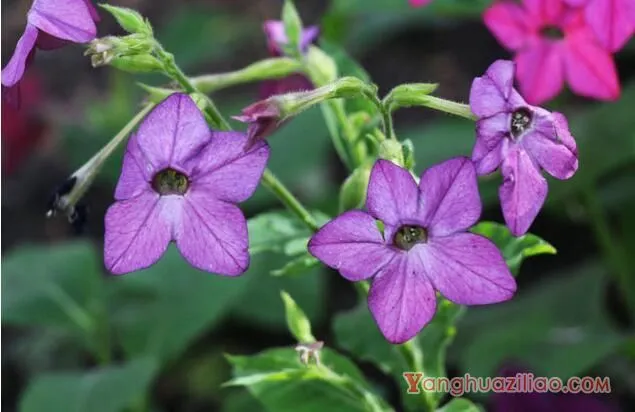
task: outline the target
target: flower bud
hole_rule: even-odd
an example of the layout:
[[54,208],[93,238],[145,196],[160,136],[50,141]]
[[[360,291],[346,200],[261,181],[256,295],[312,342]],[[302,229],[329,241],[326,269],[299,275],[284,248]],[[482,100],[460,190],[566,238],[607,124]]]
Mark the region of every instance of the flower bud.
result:
[[161,71],[163,67],[162,63],[150,54],[145,54],[143,55],[138,55],[115,57],[110,61],[110,65],[120,70],[132,73],[145,73],[157,71]]
[[417,83],[415,84],[402,84],[392,89],[384,99],[384,105],[391,110],[395,110],[401,107],[410,107],[420,105],[421,97],[431,94],[438,88],[438,84],[428,83]]
[[338,76],[338,70],[335,61],[327,54],[317,47],[311,46],[308,51],[306,58],[307,70],[310,78],[314,85],[317,87],[323,86],[334,81]]
[[152,36],[153,32],[150,24],[141,14],[134,10],[128,8],[112,6],[107,4],[100,4],[100,7],[111,13],[123,29],[130,33],[140,33]]
[[361,208],[365,202],[367,194],[367,189],[372,167],[372,164],[364,164],[355,169],[349,177],[344,182],[340,190],[339,203],[340,212],[353,209]]
[[379,158],[389,160],[396,164],[400,166],[404,166],[405,165],[403,149],[401,143],[395,140],[389,139],[381,142],[379,146]]
[[91,42],[84,55],[90,56],[93,67],[98,67],[107,65],[111,65],[122,70],[130,72],[150,72],[164,69],[162,64],[155,58],[151,54],[155,46],[154,40],[150,37],[144,34],[133,34],[121,37],[111,36],[96,39]]

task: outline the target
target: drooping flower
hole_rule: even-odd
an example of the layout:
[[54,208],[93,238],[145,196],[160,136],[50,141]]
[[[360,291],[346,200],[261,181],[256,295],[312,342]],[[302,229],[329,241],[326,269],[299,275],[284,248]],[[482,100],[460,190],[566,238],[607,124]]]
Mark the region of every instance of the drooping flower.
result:
[[105,219],[105,265],[113,274],[121,274],[149,267],[162,256],[171,241],[175,242],[183,257],[194,267],[210,272],[232,276],[242,274],[249,264],[247,228],[244,215],[235,204],[249,198],[255,190],[264,170],[269,154],[269,147],[261,141],[246,152],[242,151],[247,137],[243,133],[210,131],[203,116],[192,99],[184,94],[176,93],[171,95],[150,112],[135,134],[130,138],[123,161],[122,171],[115,193],[116,202],[108,209]]
[[504,180],[499,192],[503,213],[506,223],[514,235],[519,236],[527,231],[544,203],[548,192],[547,182],[540,172],[542,168],[557,179],[567,179],[573,176],[578,167],[578,159],[576,142],[569,132],[566,118],[560,113],[552,113],[539,107],[529,105],[513,87],[514,63],[510,61],[498,60],[490,66],[484,76],[474,79],[470,94],[470,106],[472,111],[478,118],[476,128],[477,136],[472,155],[478,175],[488,174],[500,167]]
[[611,52],[615,52],[621,49],[635,32],[635,2],[632,0],[565,0],[566,3],[573,7],[585,6],[584,14],[587,22],[602,45],[604,47]]
[[95,23],[99,21],[99,17],[95,8],[89,0],[34,0],[30,10],[27,15],[27,24],[25,30],[17,44],[13,56],[2,71],[2,89],[3,98],[14,105],[19,105],[19,83],[23,76],[34,55],[36,47],[43,50],[49,50],[61,47],[69,42],[78,43],[84,43],[88,42],[96,37],[96,28]]
[[539,104],[556,96],[561,90],[566,80],[573,91],[582,96],[604,100],[616,100],[620,94],[620,86],[615,65],[610,52],[601,45],[585,19],[583,9],[569,7],[561,0],[522,0],[521,4],[511,1],[498,1],[485,11],[484,18],[485,23],[502,45],[516,53],[515,60],[517,67],[516,74],[522,94],[530,104]]
[[263,140],[276,130],[280,126],[282,119],[282,114],[279,107],[271,100],[276,98],[271,96],[270,98],[255,103],[243,109],[241,115],[233,116],[234,119],[248,124],[247,136],[248,137],[245,149],[249,149],[254,144],[259,141]]
[[[280,79],[269,80],[262,83],[259,96],[263,99],[273,95],[297,91],[311,90],[313,86],[310,80],[305,76],[301,74],[293,74],[284,78]],[[282,21],[274,21],[270,20],[265,22],[263,27],[267,40],[267,44],[270,55],[274,57],[278,57],[284,54],[283,47],[288,41]],[[300,45],[300,51],[305,54],[310,45],[315,42],[319,34],[319,28],[316,26],[311,26],[303,30]]]
[[410,5],[414,7],[421,7],[426,5],[430,3],[433,0],[409,0]]
[[[516,283],[496,246],[486,238],[466,231],[479,220],[482,208],[473,164],[469,159],[460,157],[438,164],[423,172],[419,186],[408,171],[387,160],[378,160],[371,171],[365,211],[357,210],[347,211],[325,225],[311,239],[308,246],[310,253],[352,282],[372,278],[368,301],[370,310],[383,335],[392,343],[402,343],[414,337],[434,316],[436,309],[436,289],[449,300],[458,304],[473,305],[501,302],[511,298],[516,289]],[[384,225],[383,233],[379,230],[376,219]]]

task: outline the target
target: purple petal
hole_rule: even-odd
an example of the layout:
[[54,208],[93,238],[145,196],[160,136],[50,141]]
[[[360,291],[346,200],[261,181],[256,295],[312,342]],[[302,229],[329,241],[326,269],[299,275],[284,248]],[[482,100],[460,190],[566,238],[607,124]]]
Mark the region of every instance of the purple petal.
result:
[[554,117],[551,115],[546,116],[540,116],[536,118],[536,122],[535,131],[523,137],[522,141],[522,145],[536,162],[551,175],[559,179],[568,179],[577,171],[578,165],[577,151],[575,145],[575,141],[573,141],[573,148],[569,147],[573,139],[569,132],[567,127],[567,133],[561,132],[560,134],[567,135],[567,144],[559,139]]
[[499,167],[502,161],[502,149],[509,131],[511,114],[508,112],[503,112],[493,116],[479,120],[476,126],[476,140],[472,155],[472,161],[475,163],[476,171],[479,175],[489,174]]
[[529,156],[523,149],[516,146],[511,149],[503,162],[501,170],[504,180],[503,184],[498,191],[506,224],[514,236],[521,236],[527,232],[545,201],[548,189],[547,182]]
[[155,263],[165,252],[172,236],[172,220],[180,215],[179,197],[175,196],[160,197],[159,195],[148,190],[134,198],[116,202],[108,208],[105,218],[105,233],[104,258],[107,269],[114,274],[122,274],[146,268]]
[[263,27],[267,40],[268,45],[273,54],[277,55],[281,55],[282,51],[281,46],[287,43],[288,40],[285,31],[284,27],[284,23],[280,21],[269,20],[264,22]]
[[420,260],[414,254],[401,254],[393,260],[374,278],[369,292],[368,301],[369,308],[379,328],[388,341],[395,344],[399,344],[407,341],[414,337],[432,318],[436,311],[436,294],[430,282],[426,277]]
[[405,220],[411,220],[416,217],[417,212],[419,192],[414,179],[406,169],[402,168],[387,160],[380,159],[374,164],[370,176],[367,195],[366,206],[371,215],[381,220],[385,223],[393,226]]
[[635,21],[631,15],[626,11],[629,7],[633,7],[633,0],[598,0],[591,1],[585,9],[585,17],[588,24],[591,28],[603,47],[611,52],[616,52],[622,48],[635,31]]
[[473,163],[467,157],[458,157],[443,162],[426,170],[422,176],[419,186],[421,192],[420,201],[420,213],[431,236],[442,236],[466,229],[475,224],[480,216],[482,207],[478,189],[476,174]]
[[157,105],[146,117],[140,126],[136,135],[140,151],[144,153],[146,160],[154,173],[169,166],[178,169],[189,176],[193,165],[192,158],[198,155],[204,145],[210,142],[211,133],[202,114],[194,102],[188,95],[180,93],[174,93]]
[[91,10],[87,6],[84,0],[35,0],[28,15],[28,22],[43,31],[55,37],[79,43],[84,43],[96,38],[96,26],[91,14]]
[[152,170],[148,169],[149,164],[143,153],[139,148],[136,135],[132,135],[129,139],[125,154],[123,160],[120,178],[117,184],[114,196],[116,200],[126,200],[134,197],[145,191],[150,190],[150,183],[153,177]]
[[504,60],[498,60],[490,66],[484,76],[475,78],[472,84],[470,95],[470,107],[473,113],[480,117],[487,117],[502,112],[511,110],[507,102],[512,90],[515,69],[513,62]]
[[192,188],[184,197],[182,218],[175,226],[175,240],[182,255],[192,266],[205,271],[230,276],[236,276],[245,272],[249,265],[247,224],[244,216],[239,208],[232,204],[219,201],[210,193]]
[[551,99],[557,95],[564,85],[563,54],[563,44],[544,41],[537,42],[532,46],[518,52],[515,59],[517,66],[517,77],[521,92],[528,102],[532,104],[538,104]]
[[466,305],[486,304],[500,302],[511,298],[516,290],[516,284],[498,248],[489,240],[481,236],[469,233],[460,233],[451,236],[431,238],[427,244],[412,251],[421,259],[426,274],[434,286],[441,294],[454,303]]
[[269,155],[269,146],[264,142],[258,142],[247,151],[242,150],[247,142],[247,135],[239,132],[213,132],[211,142],[203,149],[192,170],[192,176],[193,188],[203,190],[211,194],[217,199],[236,203],[244,201],[251,196],[257,187],[264,171]]
[[91,0],[83,0],[89,12],[91,17],[95,23],[99,22],[101,20],[96,8],[94,6]]
[[13,55],[8,63],[2,71],[2,85],[5,87],[11,87],[17,84],[22,78],[27,66],[31,53],[34,52],[34,48],[38,35],[38,29],[34,26],[30,24],[27,24],[24,32],[18,41]]
[[344,278],[353,281],[357,281],[369,278],[375,275],[398,254],[388,247],[385,243],[373,217],[364,212],[357,210],[352,210],[344,213],[326,224],[309,240],[308,249],[311,254],[327,265],[339,271]]
[[309,26],[303,30],[301,38],[300,46],[302,53],[306,52],[309,46],[316,41],[320,31],[318,26]]

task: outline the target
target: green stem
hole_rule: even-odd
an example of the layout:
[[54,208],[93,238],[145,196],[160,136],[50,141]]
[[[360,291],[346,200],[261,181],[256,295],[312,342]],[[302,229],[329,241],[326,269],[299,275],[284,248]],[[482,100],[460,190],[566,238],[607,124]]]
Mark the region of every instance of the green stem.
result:
[[477,120],[476,116],[471,111],[469,105],[464,104],[444,99],[429,95],[423,95],[418,102],[419,105],[465,118],[471,120]]
[[594,187],[586,187],[583,192],[587,211],[589,215],[591,224],[597,241],[617,281],[624,296],[628,309],[632,315],[635,315],[635,277],[631,273],[625,251],[616,236],[611,230],[607,217]]

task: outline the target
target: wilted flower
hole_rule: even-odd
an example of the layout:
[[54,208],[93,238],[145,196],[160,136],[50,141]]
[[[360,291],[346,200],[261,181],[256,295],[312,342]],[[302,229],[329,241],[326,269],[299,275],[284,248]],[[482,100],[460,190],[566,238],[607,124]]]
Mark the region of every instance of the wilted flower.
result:
[[113,274],[121,274],[145,268],[155,263],[165,251],[171,241],[175,241],[182,255],[191,265],[202,270],[232,276],[242,274],[249,264],[247,228],[244,215],[235,204],[249,198],[256,188],[264,170],[270,152],[266,143],[260,142],[247,151],[242,151],[247,138],[243,133],[210,131],[202,114],[189,96],[176,92],[162,102],[149,114],[129,141],[123,162],[122,172],[115,193],[116,202],[108,209],[105,219],[105,265]]
[[[301,74],[293,74],[282,79],[270,80],[263,82],[261,87],[260,94],[260,98],[266,98],[273,95],[286,93],[296,91],[309,90],[313,88],[311,81]],[[267,45],[271,56],[278,57],[284,55],[283,46],[288,43],[283,21],[266,21],[263,26],[263,29],[267,38]],[[300,51],[305,54],[307,49],[317,38],[319,34],[319,28],[316,26],[311,26],[303,30],[300,45]]]
[[585,6],[584,14],[587,22],[595,34],[602,45],[611,52],[615,52],[622,48],[628,40],[635,32],[635,2],[632,0],[565,0],[566,3],[573,7]]
[[539,169],[543,169],[558,179],[569,179],[578,169],[578,160],[576,144],[568,129],[566,118],[561,113],[551,113],[544,109],[529,105],[513,87],[514,63],[510,61],[498,60],[490,66],[484,76],[474,79],[470,94],[470,108],[477,117],[477,137],[472,156],[478,174],[489,174],[500,166],[504,181],[499,191],[504,218],[512,233],[517,236],[524,234],[528,229],[537,215],[546,198],[548,189],[546,181]]
[[282,115],[280,110],[280,106],[276,104],[275,96],[255,103],[243,109],[241,115],[232,118],[244,123],[248,123],[247,137],[248,137],[245,149],[249,149],[254,144],[259,141],[263,140],[278,128],[282,120]]
[[99,17],[90,0],[34,0],[30,10],[27,15],[27,24],[24,32],[16,46],[13,56],[2,71],[3,98],[15,105],[19,104],[19,83],[32,59],[36,47],[45,50],[49,50],[61,47],[69,42],[80,43],[85,43],[95,38],[96,34],[95,22],[99,21]]
[[615,65],[611,55],[600,43],[586,21],[582,9],[569,7],[561,0],[523,0],[520,4],[510,1],[498,1],[485,11],[484,18],[485,23],[502,45],[516,53],[517,76],[522,94],[529,103],[536,104],[549,100],[559,93],[566,80],[574,92],[583,96],[605,100],[616,100],[620,94],[620,86]]
[[[386,160],[378,160],[372,169],[366,203],[367,212],[359,210],[347,211],[325,225],[311,239],[308,246],[310,253],[352,282],[372,278],[368,301],[370,310],[383,335],[392,343],[402,343],[414,337],[434,316],[436,309],[436,289],[449,300],[458,304],[473,305],[500,302],[511,298],[516,289],[516,284],[498,248],[486,238],[467,231],[480,217],[482,207],[478,191],[476,175],[472,162],[466,158],[454,158],[432,167],[423,173],[418,187],[410,172]],[[379,230],[377,220],[383,222],[383,232]]]

